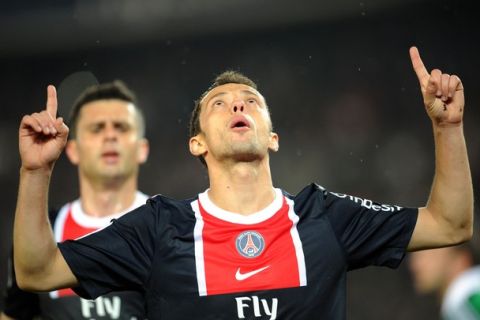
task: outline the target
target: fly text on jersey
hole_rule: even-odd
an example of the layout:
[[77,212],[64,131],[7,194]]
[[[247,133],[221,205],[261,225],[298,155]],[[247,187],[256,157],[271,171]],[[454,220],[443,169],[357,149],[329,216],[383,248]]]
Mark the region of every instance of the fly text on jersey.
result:
[[258,296],[252,296],[250,297],[247,296],[243,297],[237,297],[235,298],[237,305],[237,315],[239,319],[244,319],[246,318],[251,319],[253,315],[256,319],[265,315],[270,316],[269,320],[275,320],[277,316],[278,304],[278,299],[276,298],[271,299],[271,305],[267,299],[259,299]]
[[121,307],[121,298],[115,296],[110,299],[109,297],[99,297],[95,300],[91,300],[81,299],[81,305],[82,315],[86,318],[92,318],[95,314],[100,317],[104,317],[107,315],[112,319],[119,319],[120,315]]

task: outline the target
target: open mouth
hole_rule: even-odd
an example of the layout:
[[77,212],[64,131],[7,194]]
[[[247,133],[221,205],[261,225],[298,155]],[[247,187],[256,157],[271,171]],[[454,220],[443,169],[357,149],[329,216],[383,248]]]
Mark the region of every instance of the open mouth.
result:
[[246,129],[250,128],[250,124],[248,120],[245,117],[241,116],[237,116],[231,121],[230,128],[233,129]]
[[113,151],[110,151],[102,153],[102,158],[106,160],[108,162],[114,162],[118,160],[120,155],[119,154],[118,152]]

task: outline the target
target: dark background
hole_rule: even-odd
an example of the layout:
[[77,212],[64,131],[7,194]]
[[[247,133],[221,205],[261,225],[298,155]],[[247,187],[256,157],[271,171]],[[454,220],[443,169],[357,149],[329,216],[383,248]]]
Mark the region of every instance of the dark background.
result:
[[[59,87],[60,113],[66,117],[73,97],[96,79],[100,82],[122,79],[136,92],[147,117],[147,135],[151,143],[150,161],[142,167],[140,189],[149,194],[160,193],[178,198],[189,197],[208,187],[207,176],[200,163],[188,153],[187,125],[193,102],[208,86],[213,77],[226,69],[240,70],[257,82],[270,107],[276,132],[280,134],[280,151],[270,158],[275,185],[295,194],[309,182],[316,182],[331,190],[404,206],[423,206],[427,199],[434,169],[432,131],[430,122],[424,111],[417,80],[411,67],[408,50],[411,45],[417,45],[428,69],[436,68],[460,75],[466,89],[465,128],[474,182],[479,181],[480,93],[478,82],[480,48],[479,23],[473,1],[399,1],[296,1],[250,0],[80,1],[11,2],[0,4],[0,191],[0,291],[5,287],[6,261],[10,248],[19,166],[17,131],[21,116],[44,108],[46,86],[51,83]],[[415,295],[406,262],[397,270],[376,267],[350,272],[348,288],[348,319],[436,319],[438,315],[436,297]],[[56,167],[50,195],[51,205],[58,206],[77,197],[78,190],[75,170],[63,155]]]

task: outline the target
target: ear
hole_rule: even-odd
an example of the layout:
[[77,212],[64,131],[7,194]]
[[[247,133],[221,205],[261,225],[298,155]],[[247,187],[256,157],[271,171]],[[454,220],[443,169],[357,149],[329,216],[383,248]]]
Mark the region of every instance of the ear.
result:
[[65,151],[68,158],[72,164],[77,165],[78,165],[79,161],[78,149],[77,142],[76,140],[68,140],[66,146]]
[[197,157],[200,156],[204,155],[207,151],[206,144],[201,134],[199,134],[189,139],[189,147],[191,154]]
[[269,143],[268,147],[270,151],[277,152],[279,148],[279,137],[277,133],[271,132],[270,135],[269,139]]
[[139,144],[139,146],[137,150],[137,160],[139,164],[142,164],[146,162],[148,158],[149,152],[149,143],[147,139],[143,138],[138,142]]

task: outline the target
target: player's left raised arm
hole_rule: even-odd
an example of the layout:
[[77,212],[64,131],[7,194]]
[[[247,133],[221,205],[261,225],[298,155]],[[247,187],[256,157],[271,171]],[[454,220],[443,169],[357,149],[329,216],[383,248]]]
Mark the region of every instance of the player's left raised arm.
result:
[[411,240],[408,247],[410,251],[453,245],[469,240],[473,232],[473,191],[471,175],[463,129],[464,99],[463,86],[459,77],[442,72],[438,69],[434,69],[429,73],[422,62],[417,48],[411,47],[410,54],[412,64],[419,81],[426,111],[432,121],[435,145],[435,174],[431,191],[426,207],[420,208],[417,223]]

